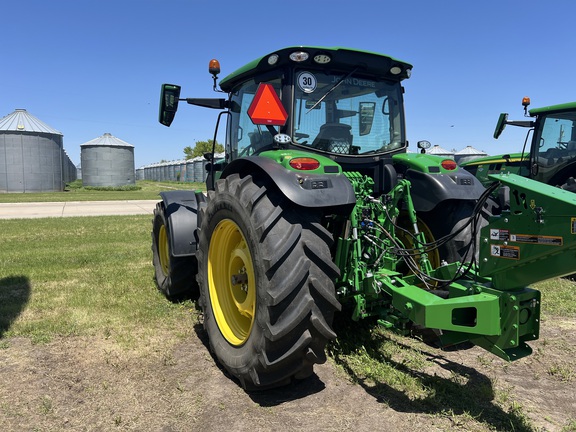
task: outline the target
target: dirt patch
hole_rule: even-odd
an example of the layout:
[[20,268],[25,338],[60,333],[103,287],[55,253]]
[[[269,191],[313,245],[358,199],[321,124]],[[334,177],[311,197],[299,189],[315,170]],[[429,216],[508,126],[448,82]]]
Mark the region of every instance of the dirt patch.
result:
[[[121,349],[109,339],[67,337],[42,345],[33,345],[28,339],[0,339],[0,430],[21,431],[92,430],[184,431],[199,430],[222,431],[272,431],[276,430],[359,431],[461,430],[496,430],[490,422],[490,412],[468,419],[462,416],[449,416],[450,408],[441,413],[427,410],[400,394],[388,393],[385,398],[374,392],[372,383],[353,383],[343,369],[332,361],[316,367],[312,378],[285,388],[261,393],[246,393],[216,365],[198,334],[193,331],[169,351],[160,348],[133,352]],[[457,368],[469,368],[469,380],[486,380],[493,394],[479,394],[477,398],[508,398],[520,407],[536,430],[557,431],[576,430],[576,320],[556,319],[543,322],[541,339],[533,344],[535,354],[509,365],[477,348],[452,352],[430,351],[431,364],[423,373],[431,378],[449,378]],[[503,416],[514,416],[494,400],[489,409]],[[468,382],[454,384],[466,387]]]

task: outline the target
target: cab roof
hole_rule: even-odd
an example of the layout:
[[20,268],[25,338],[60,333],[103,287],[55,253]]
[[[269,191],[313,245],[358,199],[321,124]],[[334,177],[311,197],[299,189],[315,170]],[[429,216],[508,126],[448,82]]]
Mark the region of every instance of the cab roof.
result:
[[[294,46],[280,49],[263,56],[238,69],[221,80],[220,85],[221,89],[228,92],[236,85],[260,73],[281,69],[287,66],[296,67],[322,67],[329,71],[340,72],[347,72],[359,65],[359,73],[400,81],[410,77],[412,65],[389,56],[378,53],[347,48],[337,47]],[[307,60],[296,62],[290,59],[290,54],[299,51],[306,52],[308,56]],[[329,63],[322,65],[315,62],[314,57],[323,54],[330,57]],[[276,62],[270,65],[269,58],[277,56]]]
[[559,104],[538,108],[534,108],[529,110],[529,115],[532,116],[537,116],[537,115],[554,111],[571,110],[576,110],[576,102],[570,102],[568,103]]

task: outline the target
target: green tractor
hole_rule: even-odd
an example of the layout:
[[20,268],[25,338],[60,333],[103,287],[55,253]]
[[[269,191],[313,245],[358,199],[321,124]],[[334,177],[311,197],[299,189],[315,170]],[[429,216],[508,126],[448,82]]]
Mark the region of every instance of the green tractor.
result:
[[[576,174],[576,102],[562,104],[527,110],[531,99],[524,97],[522,103],[525,115],[534,119],[521,121],[509,121],[506,113],[500,114],[494,134],[496,139],[500,136],[506,125],[510,125],[529,128],[524,145],[523,151],[519,153],[478,158],[460,165],[476,176],[483,184],[487,185],[491,183],[490,174],[513,173],[544,183],[564,189],[576,192],[576,182],[573,178]],[[529,152],[526,152],[526,148],[531,136]]]
[[[468,341],[510,361],[532,352],[526,342],[539,338],[540,293],[526,286],[534,282],[574,271],[575,204],[570,193],[551,198],[546,186],[513,176],[498,179],[521,197],[503,216],[486,218],[482,213],[484,203],[498,183],[487,189],[471,174],[450,160],[424,153],[429,142],[417,143],[422,152],[407,153],[402,81],[410,77],[412,65],[385,55],[343,48],[293,47],[278,50],[251,62],[218,82],[219,63],[213,59],[209,66],[215,89],[227,97],[210,99],[180,98],[180,85],[162,84],[159,122],[169,127],[180,102],[220,110],[214,138],[225,132],[225,158],[219,161],[207,154],[207,193],[187,191],[163,192],[154,214],[152,237],[156,283],[170,299],[185,294],[198,298],[211,351],[224,368],[247,389],[272,388],[312,375],[314,364],[325,362],[325,345],[337,337],[332,326],[335,313],[345,314],[355,321],[365,319],[408,335],[413,328],[433,329],[443,347]],[[555,238],[555,242],[526,241],[520,234],[534,238]],[[548,256],[554,256],[555,266],[546,265]]]

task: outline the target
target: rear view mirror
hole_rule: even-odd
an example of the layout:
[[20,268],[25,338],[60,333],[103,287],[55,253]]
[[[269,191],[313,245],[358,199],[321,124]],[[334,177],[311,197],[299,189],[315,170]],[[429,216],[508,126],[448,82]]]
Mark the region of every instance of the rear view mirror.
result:
[[175,116],[176,112],[178,108],[178,104],[180,95],[181,87],[177,85],[167,84],[163,84],[161,88],[160,106],[159,115],[159,122],[166,126],[170,126]]
[[498,119],[496,127],[494,133],[493,137],[496,139],[500,136],[504,129],[507,123],[508,115],[507,113],[501,113]]
[[376,102],[359,102],[359,130],[360,136],[366,135],[370,133],[373,124],[375,111]]

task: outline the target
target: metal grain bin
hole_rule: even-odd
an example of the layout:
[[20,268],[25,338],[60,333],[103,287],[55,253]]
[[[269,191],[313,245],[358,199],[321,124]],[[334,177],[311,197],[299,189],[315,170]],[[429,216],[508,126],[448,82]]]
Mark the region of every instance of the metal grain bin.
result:
[[59,132],[30,114],[24,109],[17,109],[12,113],[0,119],[0,193],[9,193],[61,191],[64,189],[63,164],[63,135]]
[[145,167],[140,167],[138,168],[137,168],[135,173],[136,177],[136,180],[145,180]]
[[467,146],[467,147],[455,153],[455,160],[458,164],[470,161],[480,157],[487,156],[486,152],[478,150],[471,146]]
[[106,133],[100,137],[96,138],[81,145],[81,159],[83,186],[104,187],[109,186],[114,187],[135,184],[134,146],[127,143],[109,133]]
[[177,180],[184,182],[186,178],[186,160],[181,160],[179,161],[179,165],[177,168]]
[[186,161],[186,172],[185,181],[188,182],[193,182],[194,180],[194,162],[191,158]]
[[167,179],[165,180],[174,181],[176,180],[176,161],[169,161],[167,165]]
[[204,181],[206,176],[205,172],[204,167],[207,162],[203,157],[196,157],[198,158],[194,158],[194,177],[193,181],[196,182],[202,182]]

